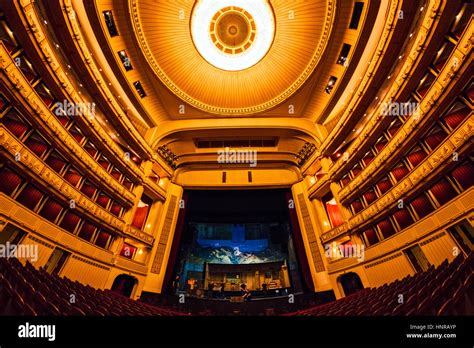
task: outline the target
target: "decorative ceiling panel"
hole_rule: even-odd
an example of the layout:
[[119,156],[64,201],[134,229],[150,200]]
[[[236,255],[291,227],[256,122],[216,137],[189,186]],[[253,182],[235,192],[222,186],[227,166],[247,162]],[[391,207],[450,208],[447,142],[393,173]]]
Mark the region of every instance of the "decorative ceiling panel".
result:
[[[202,6],[208,1],[215,3],[215,0],[184,0],[180,1],[158,0],[130,0],[130,11],[136,37],[148,62],[159,80],[180,98],[198,109],[223,116],[256,114],[277,106],[297,91],[314,71],[327,44],[334,15],[335,0],[294,1],[280,0],[236,0],[235,11],[246,11],[250,15],[240,19],[237,13],[228,15],[225,22],[219,23],[220,41],[215,38],[216,23],[210,23],[225,12],[229,13],[229,8],[220,14],[216,12],[215,16],[209,16],[209,23],[204,19],[201,30],[209,30],[209,40],[213,40],[217,48],[223,50],[222,55],[243,55],[252,50],[252,45],[257,43],[265,28],[258,28],[258,13],[253,7],[256,1],[269,2],[265,5],[272,10],[274,22],[273,39],[270,47],[264,56],[251,66],[242,70],[226,70],[217,67],[204,58],[199,52],[193,39],[197,40],[191,29],[197,25],[191,25],[196,5]],[[229,47],[245,46],[243,50],[226,51],[220,46],[227,41]],[[247,30],[252,31],[256,22],[256,38],[245,34]],[[229,6],[232,0],[226,0],[223,9]],[[240,38],[243,30],[245,35]]]

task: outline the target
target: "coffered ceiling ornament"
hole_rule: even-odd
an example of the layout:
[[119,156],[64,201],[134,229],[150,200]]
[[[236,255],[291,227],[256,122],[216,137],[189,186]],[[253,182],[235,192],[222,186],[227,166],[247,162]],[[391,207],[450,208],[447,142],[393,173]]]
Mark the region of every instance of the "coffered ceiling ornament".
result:
[[243,70],[255,65],[266,55],[272,44],[275,33],[275,23],[273,11],[270,4],[267,0],[198,0],[193,10],[191,18],[191,34],[195,47],[204,59],[213,66],[228,71],[236,71]]
[[301,87],[314,71],[327,45],[333,23],[336,0],[293,1],[281,0],[222,0],[174,1],[130,0],[129,7],[135,36],[146,59],[160,81],[177,96],[194,107],[209,113],[231,116],[252,115],[268,110],[285,101]]

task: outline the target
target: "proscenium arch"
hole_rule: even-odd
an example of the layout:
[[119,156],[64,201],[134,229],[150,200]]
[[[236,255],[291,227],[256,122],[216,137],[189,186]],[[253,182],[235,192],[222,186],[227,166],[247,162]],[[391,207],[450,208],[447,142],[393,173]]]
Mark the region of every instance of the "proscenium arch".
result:
[[189,120],[171,121],[163,123],[149,130],[146,135],[146,139],[153,149],[157,149],[161,141],[166,137],[178,132],[213,129],[233,129],[240,131],[247,129],[261,129],[263,133],[267,129],[289,129],[299,131],[313,139],[316,146],[320,147],[324,138],[327,134],[326,128],[307,119],[289,118],[228,118],[224,119],[203,119]]

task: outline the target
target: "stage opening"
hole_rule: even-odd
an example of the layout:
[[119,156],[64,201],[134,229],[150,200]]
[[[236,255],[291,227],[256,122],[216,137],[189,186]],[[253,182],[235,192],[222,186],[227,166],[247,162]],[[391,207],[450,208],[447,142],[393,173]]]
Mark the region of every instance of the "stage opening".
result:
[[228,190],[215,191],[207,190],[186,190],[185,215],[177,256],[174,265],[174,271],[169,284],[171,293],[184,293],[190,296],[234,300],[242,295],[242,283],[251,292],[251,298],[262,298],[280,296],[303,291],[299,263],[295,249],[294,236],[289,213],[288,190],[281,189],[240,191]]

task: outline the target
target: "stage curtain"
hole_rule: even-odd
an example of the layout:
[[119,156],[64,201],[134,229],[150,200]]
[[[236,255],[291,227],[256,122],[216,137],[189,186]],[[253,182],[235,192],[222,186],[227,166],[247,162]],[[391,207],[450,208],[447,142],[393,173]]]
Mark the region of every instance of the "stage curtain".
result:
[[377,151],[378,152],[382,151],[384,148],[388,143],[388,142],[384,137],[381,141],[377,142],[377,145],[376,143],[375,147]]
[[420,96],[424,97],[429,89],[430,86],[428,86],[418,89],[418,94],[419,92]]
[[40,157],[47,151],[49,147],[43,142],[31,136],[25,141],[25,145],[34,153],[38,156]]
[[353,177],[354,178],[360,174],[361,170],[360,166],[356,166],[358,167],[355,167],[351,170]]
[[109,239],[111,236],[111,234],[104,231],[100,231],[98,236],[94,244],[102,248],[105,248]]
[[147,217],[149,209],[149,207],[147,204],[146,206],[140,207],[138,207],[135,213],[134,220],[133,218],[132,226],[133,226],[141,230],[142,229]]
[[471,86],[467,92],[467,94],[471,101],[474,100],[474,86],[473,88],[471,83]]
[[121,173],[121,172],[115,169],[111,172],[112,177],[113,177],[118,181],[120,181],[120,178],[122,174]]
[[16,199],[16,200],[20,203],[31,210],[33,210],[40,200],[44,195],[41,191],[32,185],[28,185],[22,190]]
[[133,183],[129,180],[127,179],[129,178],[125,178],[123,182],[123,187],[124,185],[127,189],[131,190],[132,188]]
[[392,184],[388,178],[384,178],[376,184],[381,193],[382,194],[383,194],[389,190],[393,185]]
[[401,229],[403,229],[409,226],[413,223],[413,220],[408,210],[406,209],[399,209],[394,213],[394,217]]
[[69,211],[64,215],[64,216],[61,221],[59,226],[69,232],[73,232],[80,220],[79,216]]
[[368,155],[363,158],[363,163],[364,161],[365,166],[369,165],[373,160],[375,158],[373,154],[370,154]]
[[345,175],[341,180],[341,186],[343,187],[347,185],[350,181],[350,179],[348,175]]
[[43,93],[38,92],[40,93],[39,94],[41,98],[47,106],[49,108],[52,104],[54,100],[50,97]]
[[45,163],[51,167],[51,169],[52,169],[58,173],[63,169],[66,163],[65,162],[63,159],[61,159],[56,151],[53,152],[46,158]]
[[8,196],[12,194],[13,192],[22,182],[23,181],[21,177],[9,169],[5,168],[1,168],[3,169],[0,169],[0,182],[2,183],[0,186],[0,190]]
[[174,278],[174,270],[181,242],[181,240],[185,224],[186,213],[186,209],[188,202],[188,193],[185,191],[183,194],[182,199],[184,203],[184,208],[180,208],[176,226],[174,234],[173,241],[167,266],[163,283],[163,291],[171,291],[172,287],[172,281]]
[[71,120],[72,119],[68,116],[60,115],[61,116],[56,116],[60,123],[65,127],[67,126],[67,125]]
[[108,195],[103,192],[100,192],[96,199],[96,203],[102,207],[105,208],[109,202],[110,199]]
[[443,179],[431,187],[430,191],[431,191],[441,206],[442,205],[446,203],[456,196],[457,194],[455,190],[451,184],[445,179]]
[[64,179],[74,186],[76,186],[82,177],[79,173],[72,169],[69,169],[64,175]]
[[411,164],[415,167],[419,164],[425,159],[427,155],[423,149],[419,148],[416,149],[416,150],[410,153],[407,157],[407,158]]
[[402,180],[409,172],[409,170],[403,163],[399,163],[396,167],[391,170],[391,172],[397,181],[398,182]]
[[451,173],[453,177],[464,190],[466,190],[470,188],[474,183],[474,165],[468,160],[456,168]]
[[420,218],[420,219],[424,217],[430,213],[434,210],[434,208],[427,196],[424,193],[416,198],[411,202],[411,205]]
[[433,151],[447,136],[446,132],[444,131],[440,128],[438,128],[437,131],[425,137],[425,141],[429,146]]
[[93,144],[89,141],[84,147],[85,150],[93,157],[95,157],[98,152],[92,145]]
[[90,241],[97,227],[94,225],[88,222],[84,222],[78,234],[79,237],[87,241]]
[[339,206],[336,204],[331,204],[328,202],[325,203],[327,213],[333,227],[341,226],[340,225],[344,223],[342,216]]
[[363,196],[365,199],[368,205],[375,201],[377,198],[377,197],[376,193],[372,190],[371,190],[364,193]]
[[41,216],[52,222],[56,219],[62,210],[62,208],[60,204],[55,201],[51,199],[48,199],[43,206],[39,213]]
[[[293,240],[295,244],[295,249],[304,284],[307,290],[311,291],[315,291],[315,289],[312,278],[305,249],[296,211],[296,207],[292,208],[291,209],[288,203],[289,208],[289,212],[290,222],[292,228],[293,236]],[[294,201],[291,191],[287,190],[289,191],[285,192],[286,202]]]
[[108,161],[102,156],[100,160],[98,162],[101,166],[102,167],[107,170],[109,168],[110,164],[110,162]]
[[397,133],[401,126],[402,125],[401,122],[398,122],[398,123],[392,126],[388,131],[388,132],[391,136],[392,137]]
[[352,206],[353,211],[355,214],[363,210],[363,206],[360,200],[358,199],[351,203],[351,208]]
[[391,236],[396,232],[392,224],[389,219],[387,219],[378,223],[377,225],[380,229],[380,230],[385,239]]
[[121,210],[122,206],[118,203],[117,202],[113,202],[111,206],[110,211],[111,213],[118,217],[120,217]]
[[87,197],[92,198],[97,190],[97,189],[93,184],[88,181],[87,181],[82,185],[81,190],[81,192],[85,194]]
[[84,138],[84,136],[81,132],[79,128],[77,126],[73,125],[69,130],[70,133],[75,139],[78,143],[82,143],[81,142]]
[[20,138],[29,128],[30,130],[30,126],[25,123],[16,116],[12,110],[11,112],[4,117],[3,122],[4,126],[14,135],[18,138]]
[[456,127],[463,122],[465,118],[469,115],[470,111],[469,107],[464,107],[463,109],[450,113],[442,117],[442,120],[452,129],[458,128]]
[[366,237],[370,246],[379,242],[379,239],[377,235],[375,230],[371,227],[363,232],[363,233]]

